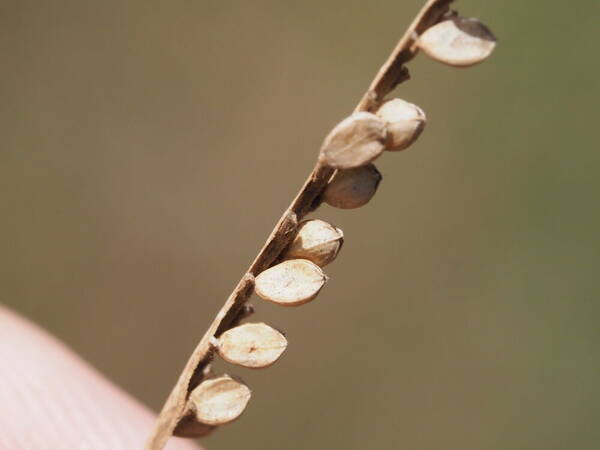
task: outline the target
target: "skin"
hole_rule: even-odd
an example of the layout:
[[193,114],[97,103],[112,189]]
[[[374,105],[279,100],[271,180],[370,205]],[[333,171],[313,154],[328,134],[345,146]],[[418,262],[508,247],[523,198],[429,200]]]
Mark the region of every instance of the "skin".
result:
[[[0,449],[23,450],[52,449],[127,450],[142,449],[155,418],[151,411],[110,382],[59,341],[31,323],[8,310],[0,307]],[[187,440],[171,439],[166,450],[202,450],[198,446]]]

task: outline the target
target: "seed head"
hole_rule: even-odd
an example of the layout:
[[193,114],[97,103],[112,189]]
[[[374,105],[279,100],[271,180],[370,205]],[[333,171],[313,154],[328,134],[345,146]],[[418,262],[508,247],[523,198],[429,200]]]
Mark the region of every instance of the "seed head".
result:
[[484,24],[474,18],[453,17],[453,18],[440,22],[425,31],[418,40],[418,46],[430,57],[440,62],[457,67],[468,67],[481,62],[490,56],[496,45],[496,38]]
[[380,173],[372,163],[358,168],[346,170],[341,170],[336,173],[325,189],[323,196],[324,201],[332,206],[343,209],[351,209],[360,207],[368,203],[375,193],[382,178]]
[[336,257],[343,243],[343,233],[341,229],[337,228],[322,220],[315,219],[313,220],[305,220],[299,224],[296,236],[287,251],[285,257],[290,259],[297,258],[307,259],[322,267],[332,262]]
[[359,112],[351,115],[335,126],[326,138],[321,149],[320,159],[332,167],[339,169],[347,169],[362,166],[372,161],[381,155],[385,148],[386,132],[385,122],[374,114],[366,112]]
[[405,149],[411,145],[420,135],[426,123],[426,117],[424,112],[417,106],[398,98],[385,102],[379,109],[376,114],[384,120],[387,124],[387,135],[386,150],[393,151],[397,151]]
[[225,331],[219,338],[217,344],[217,349],[220,356],[225,360],[231,363],[236,364],[250,368],[260,368],[267,367],[276,362],[285,350],[287,346],[287,340],[280,332],[263,323],[247,323]]
[[261,273],[256,277],[255,284],[255,293],[265,300],[270,301],[285,306],[297,306],[309,302],[315,298],[325,283],[327,279],[319,267],[310,261],[303,259],[294,259],[285,261],[270,268]]

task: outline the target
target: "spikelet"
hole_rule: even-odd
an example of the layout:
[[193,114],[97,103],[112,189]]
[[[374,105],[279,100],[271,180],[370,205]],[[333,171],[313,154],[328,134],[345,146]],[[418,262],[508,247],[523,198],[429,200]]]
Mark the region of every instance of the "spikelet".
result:
[[219,377],[205,380],[192,391],[189,398],[190,405],[198,421],[204,424],[213,426],[222,425],[231,422],[239,417],[244,410],[251,396],[251,390],[244,384],[235,380],[228,375],[224,375]]
[[366,112],[359,112],[351,115],[335,126],[325,139],[320,154],[320,159],[332,167],[339,169],[349,169],[365,165],[379,157],[384,150],[387,132],[385,122],[374,114]]
[[336,257],[343,243],[343,231],[322,220],[315,219],[313,220],[305,220],[299,224],[297,233],[293,241],[289,247],[285,255],[287,259],[301,258],[309,260],[321,267],[331,263]]
[[216,344],[217,351],[222,358],[228,362],[250,368],[262,368],[270,366],[278,360],[287,347],[287,340],[283,334],[269,326],[263,323],[247,323],[227,330],[221,335]]
[[285,306],[298,306],[313,300],[317,295],[325,283],[327,279],[319,267],[310,261],[303,259],[295,259],[285,261],[266,270],[256,277],[255,286],[255,293],[265,300],[270,301]]
[[474,18],[453,17],[437,24],[426,30],[420,37],[417,44],[428,56],[440,62],[457,67],[467,67],[480,63],[489,57],[496,45],[496,38],[484,24]]
[[426,123],[426,117],[422,109],[415,105],[398,98],[386,102],[378,109],[377,114],[380,117],[387,123],[387,131],[386,150],[393,151],[397,151],[405,149],[415,142],[420,135],[424,128]]
[[365,166],[353,169],[338,171],[325,189],[323,196],[323,200],[328,204],[335,207],[343,209],[352,209],[360,207],[369,202],[376,192],[379,184],[382,178],[381,174],[373,164],[370,164]]

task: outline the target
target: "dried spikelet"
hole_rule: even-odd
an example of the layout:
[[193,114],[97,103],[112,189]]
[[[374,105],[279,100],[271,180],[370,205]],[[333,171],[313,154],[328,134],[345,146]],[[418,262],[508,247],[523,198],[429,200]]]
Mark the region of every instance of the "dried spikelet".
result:
[[289,259],[298,258],[308,259],[319,266],[322,267],[332,262],[336,257],[343,243],[343,233],[341,229],[337,228],[322,220],[315,219],[303,221],[299,224],[296,236],[287,251],[285,257]]
[[353,169],[338,171],[329,183],[324,191],[323,198],[325,202],[332,206],[343,209],[351,209],[360,207],[368,203],[375,193],[382,178],[381,174],[373,164]]
[[278,360],[287,347],[287,340],[280,332],[263,323],[247,323],[225,331],[219,338],[217,344],[217,350],[220,356],[225,360],[231,363],[236,364],[250,368],[263,368],[271,365]]
[[285,306],[297,306],[309,302],[315,298],[325,283],[327,279],[319,267],[310,261],[303,259],[293,259],[278,264],[264,271],[256,277],[255,286],[255,291],[257,295],[266,300]]
[[224,375],[216,378],[205,380],[192,391],[189,398],[190,405],[198,421],[207,425],[222,425],[231,422],[239,417],[244,410],[251,396],[251,390],[244,384],[235,380],[228,375]]
[[325,140],[321,149],[320,158],[327,164],[337,169],[347,169],[362,166],[372,161],[381,155],[384,150],[387,130],[384,121],[375,115],[367,112],[358,112],[348,117],[334,127]]
[[426,117],[424,112],[417,106],[398,98],[386,102],[377,110],[377,115],[383,119],[387,124],[387,133],[386,150],[393,151],[397,151],[402,150],[410,146],[420,135],[426,123]]
[[496,38],[484,24],[474,18],[453,17],[453,18],[443,21],[426,30],[419,38],[418,45],[428,56],[440,62],[457,67],[468,67],[484,61],[494,50],[496,43]]

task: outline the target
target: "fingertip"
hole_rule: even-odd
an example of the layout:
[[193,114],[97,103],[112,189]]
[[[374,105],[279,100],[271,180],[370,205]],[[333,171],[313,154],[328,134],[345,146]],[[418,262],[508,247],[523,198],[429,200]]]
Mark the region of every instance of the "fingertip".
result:
[[[154,424],[154,413],[110,382],[63,344],[25,319],[0,306],[0,400],[2,407],[0,411],[0,448],[15,450],[32,450],[54,448],[74,448],[122,450],[141,449]],[[190,441],[182,439],[172,439],[167,446],[168,450],[199,450],[199,446]]]

